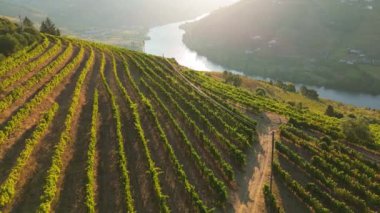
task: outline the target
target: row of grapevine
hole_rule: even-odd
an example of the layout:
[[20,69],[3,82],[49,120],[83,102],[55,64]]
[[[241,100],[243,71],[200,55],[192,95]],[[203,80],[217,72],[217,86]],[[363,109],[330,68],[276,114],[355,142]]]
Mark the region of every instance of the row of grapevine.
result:
[[57,42],[55,42],[52,48],[51,48],[42,55],[35,60],[27,64],[20,69],[16,72],[13,73],[2,81],[0,85],[0,91],[4,91],[8,90],[10,86],[11,86],[18,81],[18,80],[26,75],[37,67],[46,62],[52,59],[61,53],[62,47],[62,40],[57,38]]
[[[156,113],[153,106],[150,102],[140,91],[136,84],[131,75],[127,64],[125,58],[121,55],[123,59],[123,63],[125,72],[129,81],[133,87],[140,96],[143,104],[147,111],[150,115],[154,121],[155,125],[159,132],[160,138],[169,154],[169,156],[176,170],[179,177],[184,185],[185,190],[189,193],[191,197],[193,202],[198,208],[199,212],[207,212],[208,208],[204,204],[199,195],[196,191],[194,186],[190,183],[181,163],[178,160],[173,148],[169,142],[165,132],[161,126]],[[116,79],[117,83],[125,95],[126,92],[122,85],[122,84],[116,72],[114,72]]]
[[320,188],[320,187],[313,183],[308,183],[305,188],[308,191],[312,194],[318,199],[322,201],[322,202],[327,204],[325,205],[332,210],[332,211],[342,213],[353,213],[353,210],[348,207],[345,203],[338,200],[334,198],[328,193]]
[[[246,162],[246,157],[244,153],[233,144],[230,140],[226,138],[215,128],[205,116],[205,115],[200,112],[196,107],[180,94],[159,76],[152,70],[149,67],[145,66],[142,67],[141,64],[137,63],[137,67],[138,65],[142,71],[143,70],[147,71],[148,75],[153,76],[158,80],[160,81],[161,85],[163,85],[170,91],[169,95],[173,94],[178,98],[184,103],[185,103],[188,108],[191,109],[202,122],[202,123],[206,125],[206,129],[211,133],[215,135],[229,150],[232,157],[239,165],[244,165]],[[140,63],[145,64],[141,60]]]
[[[150,81],[161,89],[164,93],[170,97],[170,99],[177,108],[181,113],[182,115],[194,130],[196,136],[201,138],[205,143],[207,147],[211,148],[211,153],[213,153],[224,169],[225,174],[232,180],[234,179],[234,174],[231,166],[222,159],[221,154],[217,149],[207,137],[205,133],[196,125],[194,121],[193,122],[184,110],[179,107],[178,103],[175,102],[173,97],[163,88],[150,76],[145,73],[144,68],[139,63],[135,61],[134,57],[129,56],[132,60],[139,68],[143,73]],[[200,161],[200,157],[195,150],[184,132],[179,126],[175,119],[172,119],[181,134],[182,139],[184,140],[189,147],[191,153],[194,158],[199,164],[202,169],[200,170],[204,171],[203,165],[204,163]],[[211,184],[215,186],[220,189],[218,193],[222,199],[226,199],[226,193],[224,184],[213,177],[216,177],[211,173],[206,172],[207,176],[211,179]],[[160,106],[165,109],[171,119],[173,117],[165,105]],[[132,79],[132,84],[134,88],[138,88],[137,87]],[[131,79],[131,75],[127,72],[128,79]],[[141,82],[148,86],[143,79],[141,79]],[[162,103],[160,99],[156,96],[158,102]],[[148,87],[150,91],[152,88]],[[127,66],[125,70],[128,70]]]
[[[295,128],[291,127],[283,127],[281,131],[281,135],[286,138],[303,147],[312,153],[313,153],[314,157],[318,156],[326,160],[335,167],[336,170],[340,170],[342,174],[345,173],[346,179],[356,178],[361,184],[365,185],[365,187],[378,194],[380,194],[380,184],[373,180],[376,178],[376,171],[366,165],[366,163],[361,162],[354,158],[348,156],[344,154],[340,153],[336,150],[330,147],[327,151],[323,149],[320,149],[313,144],[302,139],[293,134]],[[318,143],[323,144],[323,141]]]
[[146,139],[144,131],[142,127],[140,116],[138,110],[138,104],[133,102],[129,96],[127,91],[122,84],[117,74],[116,61],[114,55],[112,54],[113,73],[115,77],[119,90],[122,92],[124,100],[128,103],[128,108],[132,111],[132,115],[134,123],[134,127],[138,134],[139,138],[143,145],[144,149],[145,156],[147,160],[149,168],[149,172],[150,172],[154,187],[156,195],[158,198],[160,203],[161,211],[166,212],[170,212],[167,202],[167,196],[163,194],[161,185],[159,180],[159,176],[158,167],[156,167],[149,148],[147,139]]
[[312,196],[309,192],[305,190],[305,188],[292,178],[291,175],[281,168],[281,166],[277,163],[273,163],[273,172],[280,177],[291,190],[304,202],[312,208],[315,212],[320,213],[326,213],[330,211],[324,207],[320,202],[319,200]]
[[[151,94],[154,98],[159,104],[161,109],[163,109],[178,132],[180,133],[182,141],[186,144],[193,159],[195,160],[196,164],[200,170],[208,179],[213,189],[217,191],[219,201],[224,202],[227,197],[227,192],[226,187],[222,181],[217,178],[214,174],[211,169],[209,169],[197,152],[187,137],[185,133],[175,119],[166,106],[165,106],[157,95],[155,91],[153,91],[151,87],[150,88],[143,78],[140,83],[149,90]],[[122,54],[121,56],[124,60],[124,67],[127,77],[131,83],[133,88],[137,91],[139,90],[136,84],[131,75],[127,64],[125,59]],[[226,175],[233,180],[234,174],[232,170],[232,167],[224,162],[226,166],[223,166],[227,169]],[[179,108],[184,116],[186,117],[186,113],[180,108]],[[149,75],[145,75],[152,81],[155,79],[150,78]],[[196,201],[198,204],[199,206],[199,201]],[[141,67],[140,65],[140,69],[144,69]],[[211,143],[210,141],[207,142]],[[139,70],[142,71],[144,70]],[[158,82],[153,82],[156,83]],[[194,194],[193,197],[194,199]]]
[[46,97],[48,97],[51,92],[60,85],[60,84],[74,69],[74,68],[78,66],[82,60],[84,55],[84,48],[82,47],[78,54],[70,63],[66,65],[64,69],[61,70],[61,72],[54,76],[54,78],[46,84],[44,86],[39,92],[20,109],[17,112],[4,126],[0,131],[0,146],[9,138],[10,134],[16,131],[22,125],[24,120],[29,117],[35,108],[39,106]]
[[353,194],[346,189],[339,187],[337,182],[330,177],[313,165],[309,163],[293,151],[291,150],[285,145],[281,143],[276,143],[276,147],[278,151],[286,156],[290,160],[301,168],[305,170],[305,174],[306,174],[312,178],[317,182],[321,183],[321,185],[325,186],[325,190],[330,190],[330,193],[340,200],[345,202],[346,204],[355,208],[361,211],[367,211],[369,210],[364,200]]
[[[319,155],[323,154],[323,157],[330,158],[338,164],[345,163],[349,164],[350,170],[356,170],[365,175],[371,178],[375,178],[376,174],[379,170],[377,165],[374,162],[364,159],[361,154],[353,150],[343,146],[339,142],[328,142],[327,138],[322,138],[322,140],[319,140],[313,137],[307,136],[302,132],[302,136],[299,130],[290,125],[286,125],[281,127],[281,136],[288,139],[293,142],[303,147],[314,154]],[[329,143],[334,146],[328,146],[328,144]],[[331,153],[334,157],[330,156]],[[325,146],[326,143],[328,147]]]
[[[164,93],[170,100],[173,104],[177,111],[182,115],[186,122],[188,124],[195,134],[194,135],[202,141],[210,153],[211,153],[222,169],[223,173],[231,180],[235,179],[234,178],[234,173],[232,169],[232,166],[226,162],[225,161],[222,157],[222,155],[220,152],[212,142],[207,136],[207,134],[199,127],[197,125],[190,117],[179,105],[172,95],[160,84],[153,79],[150,75],[147,75],[144,71],[144,76],[148,78],[152,83],[158,87],[160,91]],[[140,69],[145,69],[141,67]]]
[[[155,68],[162,77],[173,83],[178,87],[185,93],[193,99],[203,104],[206,104],[210,107],[205,107],[208,109],[210,108],[216,111],[212,113],[214,114],[218,112],[218,115],[223,117],[225,121],[231,123],[231,125],[236,127],[237,131],[241,131],[240,134],[247,134],[248,137],[252,136],[252,133],[256,127],[256,123],[252,121],[252,119],[247,118],[247,116],[242,114],[242,113],[229,105],[221,104],[211,100],[210,97],[204,96],[204,94],[197,92],[199,91],[189,84],[184,84],[178,83],[183,81],[182,75],[179,73],[176,74],[173,67],[170,69],[166,67],[164,72],[162,66],[158,66],[147,56],[142,56],[146,59],[150,66]],[[157,61],[161,58],[157,57]],[[193,90],[195,92],[189,92]]]
[[234,103],[239,103],[245,106],[257,109],[267,110],[291,117],[294,120],[307,126],[335,137],[342,137],[338,123],[337,119],[314,113],[307,111],[308,112],[301,111],[289,105],[281,103],[273,99],[251,94],[253,93],[241,88],[237,88],[231,85],[225,84],[211,78],[205,77],[205,74],[193,72],[194,71],[184,71],[185,75],[194,83],[205,89],[206,92],[216,94],[220,97],[222,97],[226,100],[230,100]]
[[263,191],[264,195],[264,199],[269,213],[282,213],[284,212],[278,204],[275,197],[271,191],[268,185],[264,185]]
[[[161,77],[165,78],[165,82],[170,82],[172,87],[174,87],[179,90],[177,91],[182,93],[181,97],[185,98],[194,105],[199,105],[203,107],[197,107],[206,111],[202,113],[207,115],[209,120],[222,126],[223,132],[231,137],[235,141],[239,143],[243,148],[249,147],[251,145],[250,141],[252,140],[252,135],[253,129],[248,128],[240,122],[236,123],[233,123],[237,126],[233,127],[225,121],[234,122],[234,118],[224,111],[217,111],[218,107],[206,98],[205,97],[201,98],[190,91],[192,91],[191,88],[186,87],[182,84],[175,80],[173,76],[170,76],[163,71],[161,67],[155,66],[155,70],[159,71],[158,74],[161,74]],[[243,130],[243,132],[239,133],[238,130]]]
[[35,147],[41,139],[46,133],[54,118],[58,109],[58,104],[54,103],[50,109],[46,111],[43,117],[41,118],[31,136],[27,139],[26,139],[24,143],[25,145],[22,151],[17,158],[15,165],[13,166],[4,182],[0,185],[0,208],[5,206],[11,203],[16,193],[16,186],[19,181],[20,176],[22,171],[25,167]]
[[102,55],[100,72],[103,83],[111,100],[112,111],[113,117],[115,121],[116,127],[116,133],[118,144],[119,167],[121,172],[125,196],[125,202],[127,206],[127,210],[132,213],[135,212],[134,201],[132,196],[130,180],[128,169],[128,161],[124,146],[124,138],[122,132],[122,125],[120,111],[119,106],[116,101],[116,99],[110,87],[105,78],[104,72],[106,61],[104,53]]
[[93,213],[97,212],[96,211],[95,190],[96,182],[96,153],[97,135],[98,115],[99,111],[98,100],[98,92],[99,91],[95,90],[93,98],[93,106],[91,124],[91,134],[89,144],[88,146],[86,166],[86,179],[87,177],[86,189],[85,202],[88,212]]
[[159,106],[165,113],[169,118],[171,122],[174,126],[177,132],[179,132],[181,139],[185,144],[189,151],[192,158],[195,162],[200,171],[207,177],[211,187],[217,192],[219,201],[224,202],[227,198],[227,188],[225,184],[215,176],[214,172],[208,167],[202,158],[198,153],[186,135],[184,131],[180,126],[165,104],[161,100],[158,96],[156,92],[146,83],[144,79],[142,79],[141,82],[145,88],[147,88],[150,93]]
[[45,67],[28,80],[23,84],[14,89],[6,96],[4,98],[0,100],[0,112],[2,112],[7,109],[18,99],[22,97],[25,93],[30,91],[30,90],[47,76],[53,73],[60,67],[62,63],[68,60],[72,55],[73,51],[73,47],[70,43],[63,53],[55,60],[47,66]]
[[[235,107],[233,107],[234,103],[229,103],[229,101],[213,93],[207,91],[201,90],[204,91],[206,93],[209,98],[213,100],[221,106],[226,109],[228,109],[225,111],[230,113],[229,114],[237,119],[240,123],[244,124],[249,127],[253,129],[256,128],[256,122],[251,119],[247,117],[248,116]],[[202,89],[198,86],[194,86],[197,87],[198,89]],[[187,77],[186,77],[182,74],[184,76],[183,78],[187,79]],[[250,110],[253,111],[255,110]]]
[[[256,126],[256,122],[249,118],[239,110],[236,108],[231,106],[235,104],[233,103],[232,105],[227,99],[223,99],[221,96],[215,95],[217,94],[209,91],[204,91],[206,90],[202,89],[209,98],[213,100],[221,106],[227,109],[227,112],[230,112],[231,116],[234,116],[241,123],[252,128],[255,128]],[[199,84],[199,86],[194,86],[197,87],[199,89],[201,89]],[[183,75],[185,79],[186,78],[187,79],[188,78]],[[253,111],[255,110],[250,110]]]
[[0,69],[0,78],[4,76],[8,72],[14,69],[24,63],[31,60],[32,59],[43,53],[49,45],[50,44],[50,40],[47,36],[43,36],[43,41],[37,45],[38,46],[31,50],[28,47],[23,50],[20,51],[11,56],[6,58],[5,60],[0,63],[1,64]]
[[311,160],[311,162],[314,166],[318,166],[319,169],[325,173],[325,175],[330,177],[336,181],[345,188],[351,190],[352,192],[360,197],[364,198],[367,204],[373,207],[380,206],[380,197],[376,194],[372,192],[366,187],[364,186],[360,183],[354,178],[344,173],[343,171],[339,170],[335,167],[318,156],[314,156]]
[[[207,105],[203,98],[203,100],[198,96],[193,93],[186,92],[190,90],[188,90],[184,89],[180,84],[176,83],[176,88],[181,90],[183,94],[187,95],[184,97],[188,100],[192,100],[194,101],[189,101],[189,103],[193,103],[194,107],[197,104],[202,107],[198,107],[198,109],[201,109],[205,111],[201,113],[208,115],[207,119],[209,119],[211,123],[212,121],[216,124],[222,125],[221,126],[221,128],[225,134],[232,138],[233,141],[237,142],[240,146],[241,149],[243,149],[251,146],[252,136],[252,134],[253,130],[247,130],[247,128],[243,134],[238,132],[238,126],[233,127],[229,124],[225,120],[233,121],[226,117],[227,113],[219,112],[217,112],[213,106]],[[243,128],[240,130],[244,130]]]
[[158,118],[154,109],[152,105],[149,100],[144,97],[143,96],[142,100],[148,112],[154,121],[156,126],[159,131],[160,137],[169,153],[169,156],[177,171],[177,174],[181,179],[187,192],[190,194],[194,203],[198,208],[200,212],[207,212],[207,208],[203,203],[203,202],[200,198],[199,194],[196,191],[194,186],[190,183],[182,165],[179,162],[175,154],[174,150],[170,144],[165,133],[160,124]]
[[72,124],[79,105],[80,94],[88,72],[91,70],[94,62],[94,52],[91,48],[89,58],[86,63],[77,80],[73,94],[71,99],[71,103],[67,114],[65,120],[64,125],[64,129],[60,136],[59,143],[55,146],[53,155],[51,165],[47,172],[45,179],[45,184],[43,187],[43,193],[40,198],[41,203],[38,208],[38,212],[51,212],[52,204],[53,201],[56,196],[58,188],[58,182],[61,177],[63,162],[62,156],[65,151],[68,144],[72,142],[72,138],[70,134],[72,128]]

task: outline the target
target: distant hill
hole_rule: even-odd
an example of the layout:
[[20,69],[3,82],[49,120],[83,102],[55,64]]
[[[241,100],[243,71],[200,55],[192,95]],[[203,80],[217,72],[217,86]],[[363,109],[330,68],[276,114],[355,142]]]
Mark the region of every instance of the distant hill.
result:
[[[75,30],[86,28],[109,28],[122,27],[126,28],[141,27],[149,27],[187,19],[215,9],[233,0],[196,0],[192,1],[178,0],[100,0],[95,2],[91,0],[71,0],[57,1],[35,0],[31,1],[27,0],[0,0],[0,12],[5,15],[14,16],[23,15],[27,15],[34,19],[42,14],[49,16],[58,24],[64,28]],[[35,14],[37,17],[30,16],[31,11],[39,12]]]
[[202,20],[182,26],[186,31],[184,42],[192,49],[207,57],[211,60],[227,67],[244,71],[247,74],[321,86],[348,91],[380,94],[380,23],[380,2],[371,0],[275,0],[271,1],[255,0],[243,0],[237,4],[218,10]]

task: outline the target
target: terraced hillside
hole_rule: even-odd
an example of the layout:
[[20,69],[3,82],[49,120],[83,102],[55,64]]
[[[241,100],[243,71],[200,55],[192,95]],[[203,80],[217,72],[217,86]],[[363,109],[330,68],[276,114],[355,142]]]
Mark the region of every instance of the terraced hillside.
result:
[[[380,203],[378,153],[371,150],[371,156],[362,154],[364,148],[345,141],[339,126],[339,120],[297,109],[276,100],[255,95],[242,89],[221,83],[203,74],[190,71],[179,66],[173,60],[144,54],[119,48],[72,39],[46,36],[41,43],[14,55],[1,62],[0,77],[0,212],[204,212],[209,211],[226,212],[236,210],[237,200],[249,210],[265,211],[263,185],[268,182],[270,152],[271,148],[267,135],[284,122],[278,135],[276,161],[274,165],[275,181],[274,201],[287,211],[294,212],[291,208],[320,211],[379,211]],[[273,126],[269,114],[284,120]],[[288,205],[296,202],[299,206]],[[290,196],[282,197],[285,192]]]
[[[185,75],[212,97],[236,105],[240,108],[247,108],[252,110],[269,111],[286,116],[289,120],[281,126],[279,132],[280,136],[276,143],[275,161],[272,168],[276,182],[274,189],[275,199],[285,212],[305,212],[309,211],[322,212],[378,212],[380,207],[380,153],[374,148],[366,148],[353,143],[343,135],[341,125],[342,119],[331,118],[305,110],[300,110],[270,98],[254,95],[246,90],[239,89],[208,77],[204,74],[191,71],[185,71]],[[272,210],[277,209],[276,202],[272,202]],[[266,199],[271,200],[273,195],[267,194]],[[373,122],[379,123],[379,120]]]

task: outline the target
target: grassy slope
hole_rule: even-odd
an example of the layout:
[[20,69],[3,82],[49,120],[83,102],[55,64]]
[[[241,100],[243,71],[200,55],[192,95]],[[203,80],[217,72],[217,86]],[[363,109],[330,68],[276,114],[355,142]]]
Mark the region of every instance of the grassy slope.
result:
[[380,144],[380,124],[372,124],[371,126],[370,124],[370,129],[374,136],[376,143]]
[[[377,122],[370,125],[370,130],[372,133],[376,142],[376,143],[380,144],[380,110],[376,110],[358,107],[353,106],[330,100],[326,99],[321,99],[318,101],[307,98],[303,96],[298,93],[293,93],[285,91],[278,87],[272,85],[267,82],[253,79],[248,77],[243,77],[241,87],[249,90],[250,91],[255,92],[257,88],[262,88],[266,91],[268,96],[283,102],[287,102],[302,103],[303,106],[309,108],[313,112],[323,115],[328,105],[334,106],[334,109],[342,113],[346,116],[352,114],[356,116],[366,117],[368,118],[377,120]],[[211,72],[205,74],[209,76],[220,81],[224,81],[222,73],[218,72]]]
[[[269,96],[281,101],[288,102],[293,102],[297,103],[301,102],[304,106],[309,108],[313,112],[321,114],[325,112],[327,105],[332,105],[336,109],[346,115],[351,114],[365,116],[371,118],[375,118],[380,121],[380,110],[371,110],[364,108],[357,107],[326,99],[321,99],[318,101],[309,99],[297,93],[287,92],[277,87],[272,85],[267,82],[253,79],[248,77],[242,77],[242,87],[254,92],[258,88],[264,88]],[[221,81],[224,81],[222,73],[217,72],[212,72],[207,74],[212,77]]]
[[[187,32],[184,38],[185,44],[214,61],[228,67],[242,70],[249,74],[254,74],[296,82],[325,86],[352,91],[361,91],[379,94],[380,86],[375,86],[380,79],[378,67],[370,65],[349,65],[337,62],[342,59],[351,60],[356,60],[360,57],[348,54],[347,48],[352,48],[360,50],[365,54],[367,59],[379,59],[380,41],[380,29],[372,27],[379,25],[379,2],[375,1],[370,3],[362,1],[351,3],[340,3],[340,1],[317,1],[291,0],[278,2],[272,1],[244,0],[237,4],[217,11],[201,21],[189,24],[184,26]],[[373,5],[373,11],[365,8],[369,5]],[[276,39],[275,43],[270,47],[269,42]],[[355,82],[355,87],[351,86]]]

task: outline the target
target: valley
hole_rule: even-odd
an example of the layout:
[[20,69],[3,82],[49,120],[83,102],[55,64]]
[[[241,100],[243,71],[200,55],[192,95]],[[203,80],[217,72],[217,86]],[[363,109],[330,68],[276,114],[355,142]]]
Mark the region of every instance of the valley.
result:
[[[158,1],[111,0],[94,3],[87,0],[56,2],[13,0],[0,0],[0,213],[23,212],[49,213],[54,212],[168,212],[305,213],[309,212],[328,213],[380,212],[380,102],[377,64],[378,46],[372,45],[378,30],[373,22],[378,8],[378,0],[303,1],[299,0],[263,1],[256,0]],[[16,13],[29,14],[17,17]],[[216,12],[204,13],[217,8]]]
[[[7,58],[2,62],[1,84],[3,88],[1,93],[0,160],[0,210],[4,212],[99,211],[153,212],[158,209],[162,212],[179,212],[234,211],[238,212],[267,211],[267,199],[262,190],[268,182],[268,176],[272,170],[275,178],[273,195],[283,209],[289,211],[288,203],[297,202],[300,209],[377,211],[380,203],[378,181],[379,167],[377,163],[379,146],[368,143],[356,144],[346,139],[339,124],[344,121],[305,109],[298,109],[284,102],[224,83],[206,73],[196,72],[179,65],[175,60],[141,53],[112,46],[85,41],[42,34],[44,45]],[[271,146],[270,136],[272,131],[276,131],[275,161],[271,170],[269,159]],[[378,124],[379,112],[374,111],[372,124]],[[22,76],[31,66],[33,71]],[[369,113],[363,109],[356,115]],[[45,58],[56,58],[45,63]]]

